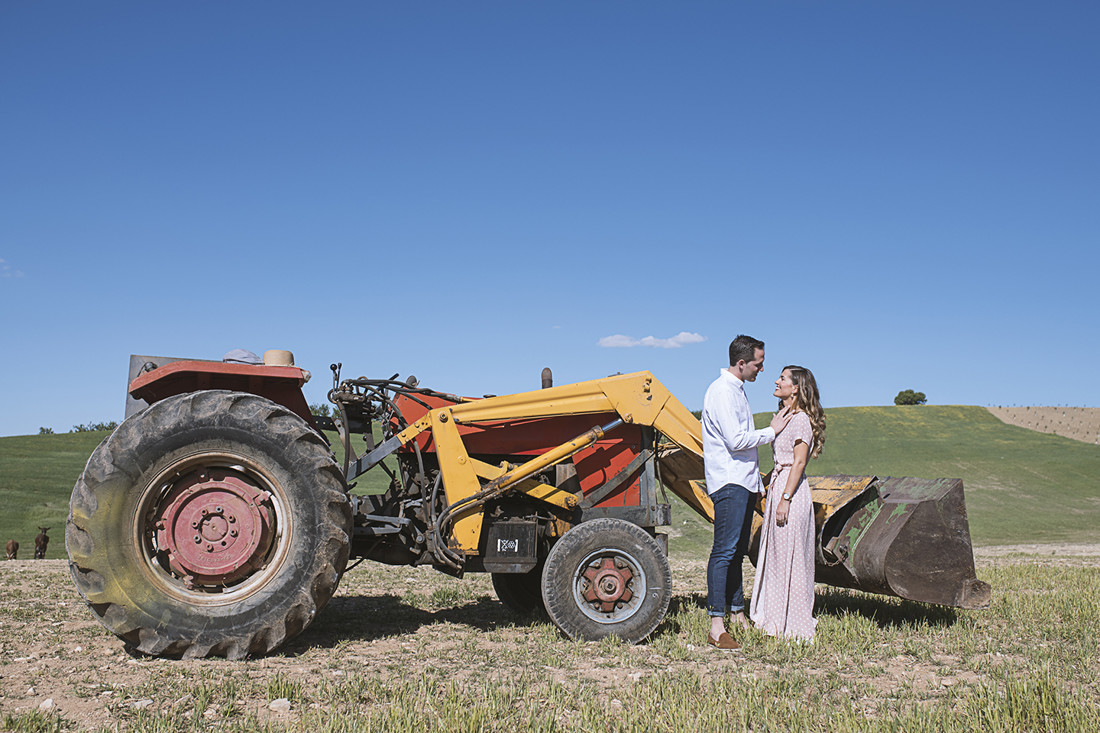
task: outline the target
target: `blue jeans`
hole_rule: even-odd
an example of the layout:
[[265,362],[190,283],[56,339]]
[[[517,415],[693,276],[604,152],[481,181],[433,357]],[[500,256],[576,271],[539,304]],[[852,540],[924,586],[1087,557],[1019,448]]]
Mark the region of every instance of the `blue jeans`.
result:
[[742,562],[748,548],[756,494],[736,484],[727,484],[710,496],[714,506],[714,545],[708,562],[707,579],[708,586],[707,609],[709,616],[724,616],[726,612],[735,613],[744,610],[743,577]]

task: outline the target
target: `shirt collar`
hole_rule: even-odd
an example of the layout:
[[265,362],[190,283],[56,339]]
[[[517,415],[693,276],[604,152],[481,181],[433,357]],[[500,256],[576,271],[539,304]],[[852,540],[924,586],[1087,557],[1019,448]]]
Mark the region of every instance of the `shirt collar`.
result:
[[720,373],[723,377],[729,379],[739,388],[743,389],[744,382],[735,376],[730,372],[728,368],[723,368]]

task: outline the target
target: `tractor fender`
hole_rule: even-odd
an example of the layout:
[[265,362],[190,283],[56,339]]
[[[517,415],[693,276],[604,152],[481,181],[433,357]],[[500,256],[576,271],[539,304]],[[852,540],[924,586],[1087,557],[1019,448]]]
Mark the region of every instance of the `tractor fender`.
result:
[[266,398],[290,410],[304,419],[315,430],[321,432],[311,413],[302,388],[311,376],[308,371],[295,366],[278,366],[158,357],[132,356],[126,413],[127,417],[157,402],[176,395],[206,390],[227,390],[252,394]]

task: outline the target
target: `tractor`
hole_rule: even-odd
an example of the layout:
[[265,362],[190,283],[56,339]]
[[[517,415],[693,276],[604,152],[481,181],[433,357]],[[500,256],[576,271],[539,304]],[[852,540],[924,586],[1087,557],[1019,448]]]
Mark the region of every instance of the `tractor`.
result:
[[[541,390],[470,399],[420,386],[416,378],[341,378],[342,364],[332,364],[334,418],[312,415],[302,390],[311,373],[294,365],[290,352],[272,350],[257,364],[141,356],[132,356],[126,419],[94,450],[73,490],[65,536],[73,581],[98,621],[138,652],[154,656],[246,658],[267,654],[302,632],[331,599],[351,559],[433,568],[448,574],[489,573],[499,601],[517,612],[543,611],[566,636],[589,641],[615,635],[629,644],[643,641],[662,623],[672,597],[666,528],[672,523],[670,493],[710,522],[714,513],[703,479],[701,427],[697,418],[648,371],[556,386],[546,369]],[[836,476],[811,478],[818,535],[818,582],[964,608],[987,607],[991,588],[976,578],[961,481]]]

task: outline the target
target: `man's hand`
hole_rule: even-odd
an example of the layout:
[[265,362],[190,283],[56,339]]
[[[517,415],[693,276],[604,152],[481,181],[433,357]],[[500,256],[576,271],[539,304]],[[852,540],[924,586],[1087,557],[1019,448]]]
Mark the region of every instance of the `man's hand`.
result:
[[770,426],[775,434],[779,433],[786,427],[792,416],[790,407],[785,407],[775,414],[771,420]]

